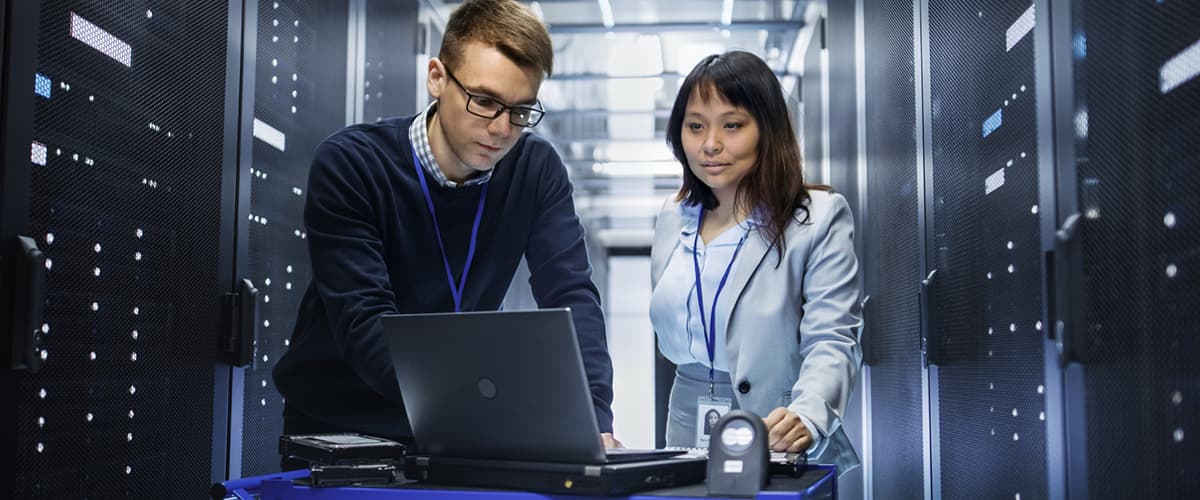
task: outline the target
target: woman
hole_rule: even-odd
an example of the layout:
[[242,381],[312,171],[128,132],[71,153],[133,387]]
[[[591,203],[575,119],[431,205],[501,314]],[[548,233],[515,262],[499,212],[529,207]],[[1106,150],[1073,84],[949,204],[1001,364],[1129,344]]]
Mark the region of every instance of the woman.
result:
[[670,396],[667,432],[667,446],[707,446],[701,414],[715,408],[722,414],[739,407],[764,417],[772,451],[806,452],[812,461],[837,464],[842,473],[860,463],[840,424],[862,359],[856,335],[862,325],[856,284],[857,262],[853,247],[853,219],[846,200],[823,186],[805,185],[799,149],[778,80],[768,66],[754,54],[736,51],[704,58],[691,72],[681,87],[668,123],[667,141],[683,168],[683,186],[664,206],[658,218],[652,253],[651,317],[662,353],[679,366]]

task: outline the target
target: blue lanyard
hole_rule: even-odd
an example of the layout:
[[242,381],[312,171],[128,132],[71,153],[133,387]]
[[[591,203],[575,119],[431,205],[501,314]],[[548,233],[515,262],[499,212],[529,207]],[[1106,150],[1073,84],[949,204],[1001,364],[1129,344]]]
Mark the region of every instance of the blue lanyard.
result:
[[693,260],[694,264],[696,293],[700,317],[704,331],[706,343],[706,348],[710,365],[709,394],[713,396],[715,377],[716,309],[720,294],[724,287],[742,246],[749,234],[749,229],[743,234],[736,247],[729,263],[726,267],[713,298],[709,321],[705,324],[704,304],[701,273],[698,255],[699,240],[704,214],[704,207],[700,206],[696,232],[693,245]]
[[455,312],[460,312],[461,308],[463,293],[476,248],[478,231],[483,212],[489,183],[483,183],[472,228],[468,251],[459,284],[454,283],[452,271],[446,254],[444,242],[441,234],[436,212],[421,163],[414,149],[413,154],[413,159],[423,192],[427,206],[432,217],[436,236],[442,255],[447,278],[455,305]]

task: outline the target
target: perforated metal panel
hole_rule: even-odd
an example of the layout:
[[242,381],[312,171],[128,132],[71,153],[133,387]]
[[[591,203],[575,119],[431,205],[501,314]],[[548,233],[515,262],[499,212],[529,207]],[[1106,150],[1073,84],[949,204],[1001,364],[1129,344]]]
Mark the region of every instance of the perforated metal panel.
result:
[[302,219],[311,155],[321,140],[344,125],[345,115],[347,22],[348,8],[344,2],[315,2],[259,0],[254,118],[255,126],[251,180],[249,227],[249,277],[259,290],[259,331],[254,365],[245,372],[241,477],[246,477],[279,470],[278,438],[282,431],[283,399],[275,387],[270,371],[288,347],[298,308],[311,275],[305,228]]
[[924,497],[921,356],[917,341],[920,327],[916,285],[920,279],[916,130],[913,43],[912,3],[887,0],[867,0],[863,2],[865,36],[867,197],[870,204],[869,225],[863,232],[872,251],[864,261],[867,292],[871,297],[867,309],[866,342],[871,359],[871,454],[874,490],[879,498],[910,499]]
[[17,498],[131,497],[195,496],[210,485],[215,357],[217,353],[220,195],[228,11],[226,2],[113,2],[51,0],[42,2],[36,85],[30,230],[47,256],[44,369],[38,374],[17,376],[17,448],[11,451]]
[[933,211],[934,234],[931,248],[937,273],[932,291],[933,305],[929,348],[935,361],[940,360],[937,384],[940,456],[934,457],[941,474],[940,489],[943,498],[1046,498],[1047,475],[1044,382],[1040,229],[1033,29],[1035,18],[1030,0],[930,0],[928,6]]
[[1082,305],[1087,321],[1077,329],[1079,341],[1067,346],[1084,361],[1087,478],[1090,498],[1192,498],[1200,488],[1200,338],[1200,106],[1200,5],[1195,2],[1133,2],[1089,0],[1075,3],[1074,26],[1076,116],[1075,121],[1079,206],[1084,217],[1080,231],[1087,293]]
[[855,216],[856,223],[860,220],[858,182],[858,162],[860,154],[857,150],[857,98],[854,83],[856,72],[855,45],[855,2],[831,2],[828,11],[826,35],[828,52],[828,76],[830,84],[828,129],[829,141],[829,178],[822,180],[845,197]]
[[[397,2],[389,0],[371,0],[366,3],[365,36],[364,90],[363,119],[367,121],[376,121],[384,118],[414,113],[417,93],[427,93],[422,78],[419,86],[417,76],[418,70],[415,58],[417,47],[417,27],[418,2]],[[420,68],[419,75],[424,76],[424,68]]]

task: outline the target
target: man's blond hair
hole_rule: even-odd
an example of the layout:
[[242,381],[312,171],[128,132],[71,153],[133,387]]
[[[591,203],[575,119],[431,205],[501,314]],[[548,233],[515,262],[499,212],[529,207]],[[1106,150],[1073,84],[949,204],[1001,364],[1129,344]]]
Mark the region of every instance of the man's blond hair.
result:
[[447,23],[438,57],[451,69],[461,66],[464,46],[473,41],[495,48],[520,67],[539,70],[546,77],[552,73],[553,49],[546,26],[525,7],[513,0],[467,0],[452,13]]

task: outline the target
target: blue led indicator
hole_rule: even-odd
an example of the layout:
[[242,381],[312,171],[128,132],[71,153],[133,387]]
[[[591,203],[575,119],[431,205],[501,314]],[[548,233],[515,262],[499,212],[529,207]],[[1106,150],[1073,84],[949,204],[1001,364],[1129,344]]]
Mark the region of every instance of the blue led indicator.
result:
[[1002,124],[1002,108],[996,110],[982,125],[982,136],[986,137],[999,128]]
[[49,78],[39,73],[35,73],[35,93],[42,96],[47,99],[51,98],[51,92],[52,84]]

